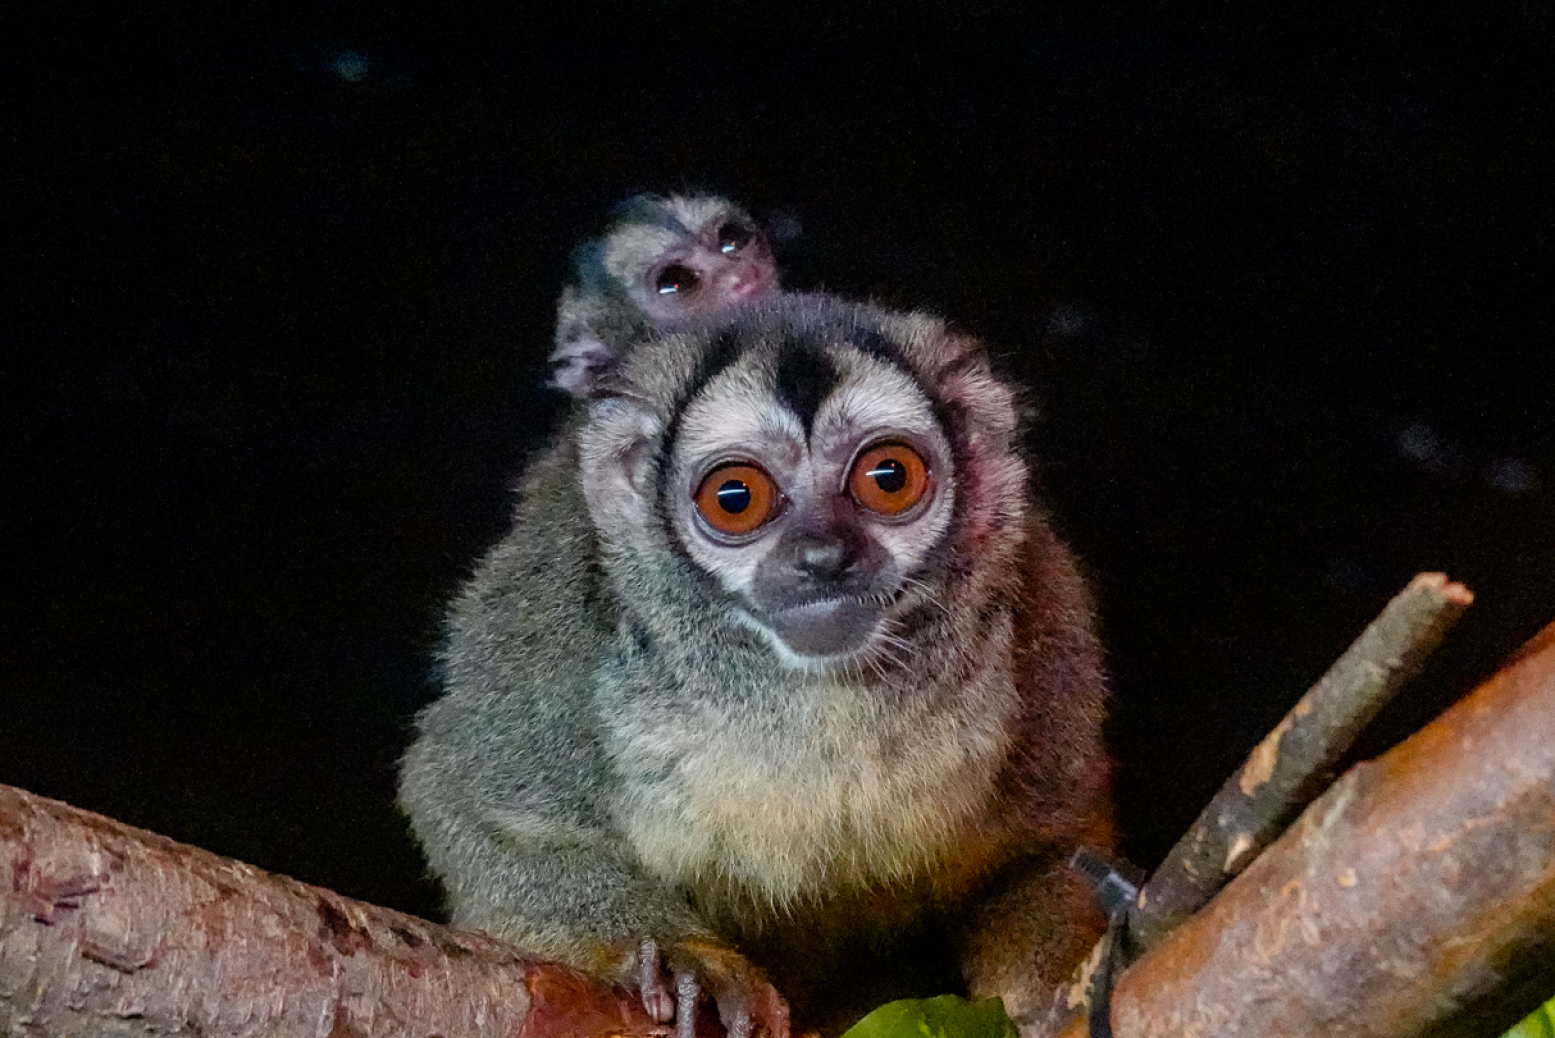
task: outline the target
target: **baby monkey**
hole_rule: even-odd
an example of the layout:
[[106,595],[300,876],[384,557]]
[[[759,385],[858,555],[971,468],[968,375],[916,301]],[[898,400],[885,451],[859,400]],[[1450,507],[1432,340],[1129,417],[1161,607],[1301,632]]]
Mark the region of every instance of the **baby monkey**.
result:
[[632,345],[656,333],[685,331],[707,326],[778,291],[778,274],[770,243],[752,217],[733,202],[711,195],[639,195],[619,205],[606,232],[575,250],[572,279],[560,296],[554,348],[550,358],[554,385],[584,399],[599,393]]
[[1076,844],[1109,845],[1108,763],[1100,733],[1105,694],[1088,597],[1073,563],[1032,496],[1013,390],[993,374],[982,346],[936,319],[815,296],[775,294],[710,327],[665,336],[614,355],[615,370],[580,420],[530,467],[510,532],[486,557],[450,610],[441,661],[445,695],[425,711],[402,771],[401,801],[450,901],[453,921],[637,988],[649,1013],[693,1038],[699,1001],[712,1002],[732,1038],[787,1038],[790,1025],[835,1034],[882,1001],[956,990],[1001,998],[1027,1038],[1043,1033],[1051,991],[1100,934],[1101,919],[1064,863]]

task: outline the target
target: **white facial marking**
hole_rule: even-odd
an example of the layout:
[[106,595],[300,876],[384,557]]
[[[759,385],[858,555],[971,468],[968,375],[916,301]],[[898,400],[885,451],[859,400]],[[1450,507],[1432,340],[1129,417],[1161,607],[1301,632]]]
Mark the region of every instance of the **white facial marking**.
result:
[[713,465],[726,460],[750,460],[766,471],[787,498],[812,481],[802,426],[748,371],[735,368],[722,373],[682,414],[672,477],[675,498],[671,504],[685,544],[692,557],[731,593],[741,594],[752,585],[753,574],[764,552],[751,543],[735,547],[718,544],[701,531],[691,498],[699,480]]
[[813,428],[813,441],[823,444],[843,444],[872,429],[901,430],[920,435],[932,435],[942,443],[932,408],[912,379],[895,367],[864,358],[858,358],[859,363],[841,387],[824,402],[817,415]]
[[893,366],[860,355],[843,385],[822,404],[813,426],[812,447],[827,451],[827,466],[833,465],[837,487],[845,485],[847,468],[862,448],[877,442],[902,439],[919,449],[931,470],[933,498],[923,512],[905,523],[880,519],[869,522],[870,532],[898,563],[904,572],[912,570],[948,527],[953,513],[954,489],[951,451],[928,400],[911,377]]

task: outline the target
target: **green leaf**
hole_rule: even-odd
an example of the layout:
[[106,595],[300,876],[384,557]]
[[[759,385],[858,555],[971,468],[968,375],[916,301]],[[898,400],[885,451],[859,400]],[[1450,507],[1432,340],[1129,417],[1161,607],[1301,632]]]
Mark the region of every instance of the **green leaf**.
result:
[[1018,1038],[1017,1030],[1005,1013],[1002,1002],[996,997],[973,1002],[956,996],[946,995],[927,999],[892,1002],[873,1011],[846,1032],[842,1038]]
[[1552,998],[1517,1025],[1507,1032],[1504,1038],[1555,1038],[1555,998]]

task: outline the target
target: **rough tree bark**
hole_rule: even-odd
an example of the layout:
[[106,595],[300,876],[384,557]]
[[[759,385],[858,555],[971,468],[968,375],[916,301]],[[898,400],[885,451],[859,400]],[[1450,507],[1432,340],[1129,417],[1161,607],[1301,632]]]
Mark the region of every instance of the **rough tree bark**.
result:
[[362,903],[199,850],[67,805],[0,785],[0,1033],[33,1037],[195,1034],[213,1038],[266,1035],[365,1038],[489,1036],[663,1036],[667,1031],[648,1020],[636,996],[601,985],[565,967],[526,960],[500,942]]
[[[1161,1038],[1165,1036],[1394,1038],[1498,1035],[1555,991],[1555,625],[1549,626],[1500,672],[1435,721],[1375,761],[1354,767],[1312,805],[1291,828],[1199,913],[1174,930],[1116,981],[1112,1017],[1116,1038]],[[1061,1032],[1064,1038],[1083,1038],[1084,1021],[1075,1019]]]

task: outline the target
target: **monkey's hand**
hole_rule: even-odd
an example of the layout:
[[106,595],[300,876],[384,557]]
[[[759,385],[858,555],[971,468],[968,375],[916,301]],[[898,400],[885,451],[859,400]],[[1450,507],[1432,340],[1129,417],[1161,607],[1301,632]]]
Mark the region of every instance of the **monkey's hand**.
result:
[[698,1004],[706,995],[716,1006],[728,1038],[789,1038],[788,1009],[784,1000],[754,965],[740,954],[707,939],[687,938],[661,945],[650,937],[641,943],[635,966],[636,979],[647,1013],[660,1022],[676,1021],[676,1038],[696,1038]]

